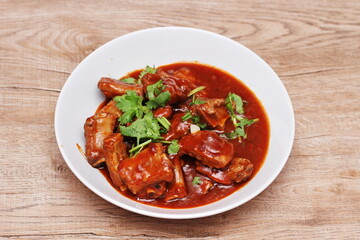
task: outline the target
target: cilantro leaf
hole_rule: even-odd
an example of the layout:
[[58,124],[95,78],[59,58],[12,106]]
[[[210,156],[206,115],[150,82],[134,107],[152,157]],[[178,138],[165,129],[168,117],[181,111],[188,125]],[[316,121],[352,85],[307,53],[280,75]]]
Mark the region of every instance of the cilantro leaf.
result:
[[200,177],[197,176],[193,178],[192,183],[194,185],[198,185],[202,184],[202,182],[200,178]]
[[137,95],[135,91],[129,90],[123,95],[114,97],[113,99],[116,103],[116,105],[123,113],[119,119],[120,123],[123,124],[131,122],[132,120],[135,116],[138,118],[142,118],[143,115],[145,110],[143,106],[142,105],[143,98],[141,96]]
[[241,127],[245,126],[249,126],[253,124],[255,122],[259,120],[260,119],[251,119],[241,118],[240,120],[238,116],[239,123],[238,121],[237,126]]
[[245,130],[245,127],[247,127],[251,125],[255,122],[259,120],[260,119],[249,119],[245,118],[241,115],[239,114],[244,114],[243,103],[243,101],[241,97],[236,94],[232,93],[229,93],[225,101],[226,106],[230,114],[230,116],[234,125],[235,129],[233,132],[224,134],[229,138],[232,139],[239,138],[240,141],[242,136],[245,140],[247,138],[247,134]]
[[201,100],[195,97],[195,95],[193,95],[192,102],[191,101],[190,106],[199,104],[203,104],[207,102],[203,100]]
[[178,153],[178,152],[180,149],[180,147],[178,143],[178,140],[172,140],[170,145],[168,147],[168,154],[174,154]]
[[146,104],[146,106],[150,109],[154,109],[158,107],[164,107],[169,100],[170,98],[170,92],[166,91],[161,93],[153,99],[149,100]]
[[207,124],[203,123],[200,122],[200,117],[198,115],[192,116],[191,120],[193,120],[191,121],[202,129],[205,129],[207,126]]
[[162,138],[160,135],[160,126],[157,120],[153,116],[152,112],[147,112],[143,118],[139,118],[135,121],[129,126],[128,127],[122,126],[120,126],[120,131],[123,135],[137,138],[137,145],[139,145],[141,139],[145,139],[143,138],[156,140]]
[[137,80],[135,78],[129,77],[128,78],[120,79],[120,81],[130,84],[136,84],[137,82]]
[[154,109],[158,107],[164,107],[169,100],[170,98],[170,92],[166,91],[165,92],[161,92],[164,88],[163,83],[162,85],[162,80],[160,80],[154,84],[147,86],[147,97],[149,100],[146,104],[146,106],[150,109]]
[[[227,97],[225,102],[226,104],[226,106],[232,115],[235,115],[234,110],[238,113],[241,114],[245,113],[244,112],[243,105],[243,101],[241,97],[234,93],[229,93]],[[235,110],[233,107],[233,102],[235,105]]]
[[155,66],[151,67],[150,66],[146,66],[146,67],[139,75],[139,79],[140,81],[142,77],[147,73],[152,73],[152,74],[156,73],[156,69]]
[[160,80],[154,84],[147,86],[146,90],[147,98],[150,100],[154,99],[156,95],[158,95],[163,89],[163,87],[162,80]]
[[247,127],[251,125],[259,120],[258,118],[256,119],[251,119],[241,118],[237,116],[237,120],[238,118],[239,122],[237,122],[233,125],[236,127],[234,131],[230,133],[227,133],[226,136],[231,139],[234,139],[238,137],[242,137],[246,139],[247,137],[246,130],[245,132],[245,127]]

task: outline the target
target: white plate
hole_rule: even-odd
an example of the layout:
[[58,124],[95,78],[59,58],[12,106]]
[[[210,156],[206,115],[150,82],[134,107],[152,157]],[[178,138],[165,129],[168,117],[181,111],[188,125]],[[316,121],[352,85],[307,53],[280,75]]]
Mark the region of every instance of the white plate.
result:
[[[292,104],[285,88],[277,75],[263,60],[250,50],[238,43],[220,35],[198,29],[177,27],[165,27],[148,29],[135,32],[117,38],[100,47],[84,59],[70,75],[61,92],[57,103],[55,115],[55,130],[58,145],[64,159],[75,175],[89,188],[99,196],[116,205],[130,211],[149,216],[173,219],[184,219],[204,217],[220,213],[237,207],[253,198],[270,185],[280,172],[288,159],[293,143],[295,126]],[[147,65],[159,66],[180,61],[196,61],[218,67],[230,73],[243,81],[256,95],[264,105],[270,121],[270,141],[269,150],[264,165],[251,181],[238,191],[227,197],[214,203],[196,208],[182,209],[167,209],[150,206],[139,203],[122,196],[112,187],[98,170],[91,167],[80,153],[76,145],[77,143],[84,149],[85,144],[83,126],[86,118],[94,114],[97,106],[105,99],[97,88],[97,81],[103,76],[118,78],[131,71],[143,68]]]

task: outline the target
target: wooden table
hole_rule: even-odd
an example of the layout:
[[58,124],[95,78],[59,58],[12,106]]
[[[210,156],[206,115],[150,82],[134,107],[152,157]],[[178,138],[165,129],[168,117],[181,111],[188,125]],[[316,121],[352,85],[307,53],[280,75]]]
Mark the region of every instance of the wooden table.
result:
[[[22,1],[0,0],[0,136],[0,239],[190,239],[360,239],[360,26],[360,1],[354,0],[249,1],[192,0],[172,1]],[[200,28],[221,34],[245,45],[265,59],[279,75],[286,87],[292,100],[296,118],[296,135],[293,149],[287,164],[277,179],[263,192],[253,200],[231,211],[207,218],[191,220],[163,220],[143,216],[129,212],[109,203],[96,195],[83,185],[68,168],[57,147],[54,131],[54,110],[59,93],[68,76],[84,57],[109,40],[136,30],[153,27],[174,25]]]

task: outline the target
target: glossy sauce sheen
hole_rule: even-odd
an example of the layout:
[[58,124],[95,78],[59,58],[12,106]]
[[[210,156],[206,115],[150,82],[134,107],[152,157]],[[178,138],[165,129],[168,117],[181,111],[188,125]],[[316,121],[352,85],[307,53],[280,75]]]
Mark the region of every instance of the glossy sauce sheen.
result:
[[[183,169],[188,191],[188,196],[182,199],[166,202],[162,199],[148,200],[150,199],[139,199],[127,190],[123,192],[117,189],[122,195],[132,199],[153,206],[168,208],[188,208],[202,206],[219,200],[229,195],[238,190],[250,181],[254,177],[261,167],[265,159],[267,153],[269,142],[269,122],[261,103],[250,89],[233,76],[219,69],[205,65],[193,63],[176,63],[160,67],[158,67],[170,73],[182,68],[189,70],[196,80],[195,84],[199,86],[206,86],[207,97],[212,98],[226,98],[229,92],[235,93],[242,97],[245,103],[244,106],[245,116],[249,119],[259,118],[259,121],[247,128],[247,139],[240,142],[236,139],[230,141],[234,147],[235,153],[234,157],[247,158],[254,164],[254,169],[251,178],[244,182],[227,186],[215,183],[211,190],[204,195],[200,194],[201,190],[199,185],[193,185],[192,181],[195,176],[199,176],[201,180],[209,179],[195,171],[194,159],[190,157],[186,156],[182,158],[184,162]],[[106,169],[99,170],[115,188]],[[139,71],[135,71],[128,76],[134,77],[138,77]],[[229,120],[226,125],[231,125]]]

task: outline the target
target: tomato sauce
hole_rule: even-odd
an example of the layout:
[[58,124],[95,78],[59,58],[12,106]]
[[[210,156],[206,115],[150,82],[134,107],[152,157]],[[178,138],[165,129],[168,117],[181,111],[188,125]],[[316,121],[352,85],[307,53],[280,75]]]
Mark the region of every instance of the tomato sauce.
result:
[[[195,176],[199,176],[202,179],[208,178],[195,171],[194,158],[186,156],[182,157],[184,176],[187,184],[188,196],[184,198],[166,202],[163,198],[155,199],[141,199],[133,195],[129,190],[121,191],[114,186],[106,168],[100,170],[112,186],[116,189],[123,195],[133,200],[149,205],[166,208],[190,208],[205,205],[221,199],[239,190],[250,181],[257,173],[263,164],[267,153],[270,135],[270,131],[269,120],[261,103],[250,89],[238,79],[226,72],[217,68],[211,66],[195,63],[176,63],[158,67],[170,74],[180,69],[190,72],[195,79],[194,83],[198,86],[206,86],[207,98],[226,98],[229,92],[237,94],[243,99],[245,115],[248,119],[253,119],[258,118],[259,120],[246,129],[247,133],[247,138],[242,140],[240,143],[238,139],[230,140],[234,147],[235,153],[234,157],[247,158],[253,163],[254,169],[251,178],[244,182],[227,186],[216,183],[205,195],[199,193],[199,186],[192,183]],[[135,71],[129,74],[129,77],[138,77],[140,71]],[[226,123],[229,128],[232,123],[229,121]]]

